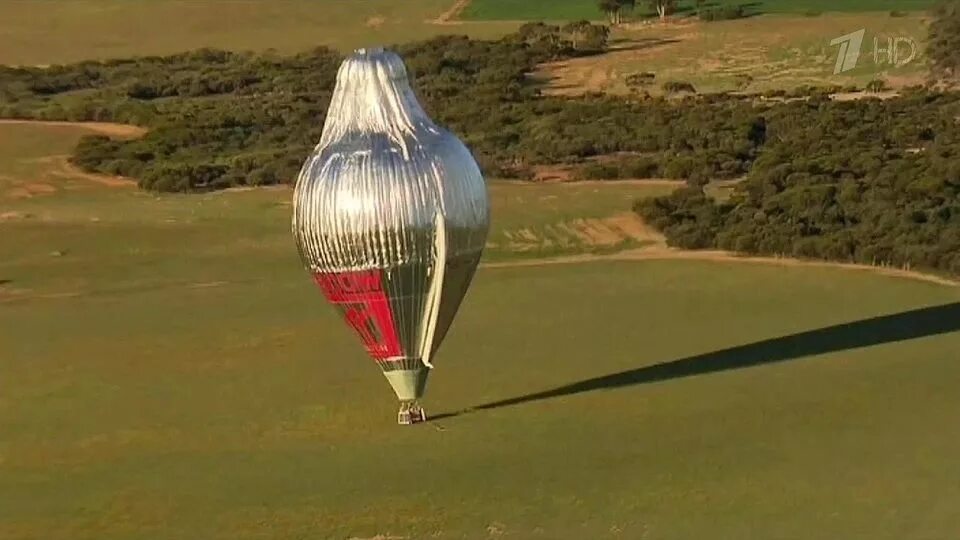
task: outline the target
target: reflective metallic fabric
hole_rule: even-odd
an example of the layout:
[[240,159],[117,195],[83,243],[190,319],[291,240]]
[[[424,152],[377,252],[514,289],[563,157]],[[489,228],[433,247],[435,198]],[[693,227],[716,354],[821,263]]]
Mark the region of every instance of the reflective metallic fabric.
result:
[[433,123],[416,100],[400,57],[382,49],[358,50],[342,63],[320,141],[300,171],[294,195],[293,231],[302,259],[328,299],[337,306],[384,372],[402,401],[421,397],[433,356],[447,332],[479,262],[489,226],[489,208],[485,184],[472,154],[456,137]]

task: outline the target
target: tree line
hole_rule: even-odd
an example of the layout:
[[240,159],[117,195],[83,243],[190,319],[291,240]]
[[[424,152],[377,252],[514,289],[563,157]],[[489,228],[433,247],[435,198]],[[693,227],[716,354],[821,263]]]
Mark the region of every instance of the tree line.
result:
[[869,264],[932,269],[960,275],[960,108],[960,95],[916,90],[898,99],[843,102],[820,100],[787,104],[769,110],[766,126],[766,143],[745,179],[727,201],[714,201],[701,186],[692,185],[663,198],[636,202],[635,210],[647,221],[665,233],[671,245],[687,248],[716,248],[749,253],[825,259]]
[[[664,232],[670,245],[688,248],[718,248],[747,253],[814,258],[934,270],[960,276],[960,93],[914,88],[893,99],[835,102],[822,95],[770,108],[765,117],[764,145],[745,178],[726,202],[713,200],[700,185],[692,185],[661,198],[636,202],[635,210],[650,223]],[[946,1],[934,10],[928,49],[934,86],[944,89],[957,85],[960,69],[960,4]]]
[[[127,122],[151,128],[142,139],[118,142],[99,135],[82,138],[73,156],[74,163],[88,170],[137,178],[143,188],[167,191],[209,190],[239,185],[258,185],[293,181],[301,164],[319,138],[341,56],[331,50],[320,48],[293,56],[229,52],[205,49],[176,55],[73,64],[46,68],[0,68],[0,115],[8,117]],[[598,95],[575,99],[540,96],[540,85],[529,77],[539,63],[604,51],[609,28],[582,21],[559,26],[531,22],[503,39],[487,41],[452,35],[395,47],[405,60],[418,95],[433,118],[460,135],[473,151],[487,176],[531,177],[535,165],[563,163],[586,163],[589,157],[615,153],[652,155],[657,167],[651,173],[703,182],[712,177],[732,177],[746,172],[762,141],[755,136],[760,113],[736,100],[691,99],[682,103],[660,99],[628,100]]]
[[[960,96],[944,89],[915,88],[894,99],[833,102],[825,89],[803,88],[803,99],[781,102],[736,95],[683,95],[671,98],[588,96],[573,98],[543,96],[531,74],[540,63],[602,52],[609,37],[607,27],[577,21],[563,26],[532,23],[499,40],[472,40],[462,36],[446,36],[394,47],[404,58],[417,93],[431,117],[463,137],[488,177],[530,177],[536,165],[559,164],[578,166],[582,176],[604,178],[655,176],[686,179],[690,186],[664,198],[638,202],[635,210],[666,234],[670,244],[692,248],[715,247],[750,253],[779,254],[931,268],[960,274]],[[166,191],[192,191],[291,182],[319,137],[341,55],[324,47],[294,55],[240,53],[205,49],[186,53],[36,68],[0,68],[0,117],[128,122],[151,128],[143,138],[126,142],[93,135],[82,138],[71,159],[86,170],[135,177],[143,188]],[[728,201],[714,201],[703,188],[710,180],[744,178]],[[931,58],[939,72],[949,76],[955,51],[947,47]],[[954,28],[940,21],[933,28]]]

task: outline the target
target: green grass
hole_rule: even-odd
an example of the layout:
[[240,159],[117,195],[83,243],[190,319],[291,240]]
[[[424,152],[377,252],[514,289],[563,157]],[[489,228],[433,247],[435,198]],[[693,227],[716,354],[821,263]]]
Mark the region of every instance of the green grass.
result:
[[604,220],[628,212],[636,198],[666,195],[675,188],[661,185],[636,185],[626,182],[593,182],[539,185],[522,182],[492,181],[489,190],[494,217],[488,244],[487,260],[494,261],[510,259],[604,251],[640,246],[637,241],[614,228],[614,233],[621,237],[619,242],[608,245],[595,245],[581,235],[586,219],[592,225]]
[[[548,2],[542,2],[526,0],[472,0],[460,18],[468,20],[599,20],[604,18],[604,14],[597,8],[597,2],[590,0],[556,0]],[[710,7],[729,5],[748,5],[751,13],[772,13],[805,14],[812,12],[922,11],[934,6],[937,0],[844,0],[839,2],[832,0],[759,0],[751,2],[746,0],[715,0],[706,4]],[[633,15],[639,17],[650,17],[655,14],[642,2],[638,2],[638,7]],[[678,13],[685,14],[694,12],[695,2],[687,0],[679,3]]]
[[[454,412],[490,402],[527,396],[526,402],[474,411],[409,429],[394,425],[395,404],[389,387],[301,270],[288,233],[288,189],[157,197],[130,190],[93,187],[57,191],[23,200],[0,196],[0,211],[32,214],[0,222],[0,281],[0,339],[0,539],[346,538],[391,535],[412,538],[860,538],[947,538],[960,527],[958,412],[957,308],[924,317],[910,310],[960,301],[955,288],[852,271],[675,261],[602,263],[482,269],[438,358],[427,398],[428,413]],[[495,234],[618,211],[625,186],[527,186],[493,183]],[[25,141],[18,151],[0,143],[0,176],[45,175],[35,158],[65,152],[76,133],[37,127],[0,126],[0,142]],[[610,374],[706,354],[678,365],[566,386]],[[719,366],[776,359],[782,362],[709,372]],[[901,313],[886,324],[835,325]],[[762,341],[825,327],[834,329],[783,340]],[[734,353],[707,354],[752,342]],[[554,397],[530,395],[559,386]]]
[[297,52],[324,45],[346,50],[361,46],[386,45],[420,39],[439,34],[467,34],[479,37],[496,37],[515,28],[517,24],[465,24],[454,27],[427,23],[447,9],[453,0],[366,0],[359,2],[348,0],[258,0],[227,2],[219,0],[192,0],[188,2],[173,0],[49,0],[41,2],[0,2],[0,64],[26,65],[64,63],[90,59],[171,53],[203,47],[215,47],[236,50],[264,50],[270,48],[283,52]]
[[549,2],[534,2],[522,0],[471,0],[468,6],[462,13],[460,18],[464,20],[576,20],[584,19],[589,20],[601,20],[606,16],[597,8],[596,3],[589,0],[560,0]]

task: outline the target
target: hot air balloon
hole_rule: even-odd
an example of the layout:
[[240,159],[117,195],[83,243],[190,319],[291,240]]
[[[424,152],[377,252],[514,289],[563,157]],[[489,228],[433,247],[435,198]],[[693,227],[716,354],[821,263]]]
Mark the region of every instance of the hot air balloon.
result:
[[413,424],[426,419],[420,402],[437,350],[448,330],[477,268],[489,229],[489,207],[485,183],[471,153],[453,134],[438,126],[424,112],[411,87],[404,64],[398,54],[378,48],[357,50],[341,64],[320,140],[300,171],[294,193],[292,228],[301,258],[328,301],[335,305],[389,381],[400,402],[399,424]]

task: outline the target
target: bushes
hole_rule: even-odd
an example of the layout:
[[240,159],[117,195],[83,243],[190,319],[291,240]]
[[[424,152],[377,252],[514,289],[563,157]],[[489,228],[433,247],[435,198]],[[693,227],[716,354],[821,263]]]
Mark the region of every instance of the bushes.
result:
[[650,72],[631,73],[625,77],[624,81],[627,87],[635,90],[641,87],[644,87],[652,85],[656,77],[654,73]]
[[744,6],[740,5],[727,5],[723,6],[700,10],[699,15],[700,19],[708,22],[713,21],[730,20],[743,18],[747,16]]
[[139,187],[159,191],[184,191],[225,188],[231,185],[226,177],[229,170],[225,165],[220,164],[198,163],[194,164],[182,163],[164,164],[147,168],[139,180]]
[[662,86],[663,91],[668,94],[691,93],[696,93],[696,89],[691,83],[683,81],[667,81]]
[[[151,127],[142,140],[110,142],[90,140],[77,146],[75,161],[87,170],[127,174],[142,179],[142,185],[157,189],[216,189],[224,186],[293,181],[303,160],[319,138],[340,58],[323,48],[288,57],[230,53],[210,50],[167,56],[67,66],[57,71],[59,77],[78,69],[97,75],[71,78],[96,87],[43,97],[30,92],[24,83],[48,77],[47,71],[36,69],[0,70],[0,82],[8,95],[0,106],[30,117],[52,119],[91,119],[132,123]],[[637,102],[600,96],[571,99],[539,96],[539,88],[526,77],[537,63],[579,53],[568,38],[575,29],[530,23],[500,41],[479,41],[453,35],[400,46],[418,96],[435,120],[459,134],[472,149],[487,176],[529,176],[534,165],[580,162],[611,153],[651,155],[648,161],[615,159],[616,172],[594,170],[587,173],[599,177],[692,176],[697,182],[743,174],[763,143],[750,137],[750,127],[756,116],[753,105],[719,96],[676,103],[658,98]],[[215,178],[193,166],[203,163],[225,167]],[[694,91],[690,83],[672,82],[666,88],[685,93]],[[574,24],[582,39],[593,31],[582,23]],[[652,82],[656,75],[641,72],[639,79]],[[186,180],[172,180],[173,174],[185,174]]]
[[645,157],[641,156],[628,160],[621,164],[620,169],[622,177],[631,178],[653,178],[661,176],[660,167],[656,160],[651,157]]
[[[755,100],[722,95],[638,101],[599,96],[572,99],[539,96],[539,88],[525,76],[540,62],[579,54],[593,31],[578,22],[575,29],[532,24],[499,41],[478,41],[452,35],[400,46],[417,93],[431,116],[464,138],[487,176],[529,177],[534,166],[545,164],[581,164],[580,175],[600,179],[660,177],[686,179],[691,186],[664,198],[638,203],[635,210],[664,232],[672,245],[692,248],[713,247],[756,253],[829,258],[877,264],[910,265],[956,272],[960,266],[960,112],[960,96],[913,88],[894,99],[833,102],[826,96],[838,88],[800,88],[788,95],[807,99],[757,104]],[[116,141],[98,135],[81,138],[71,160],[85,169],[133,177],[146,189],[186,191],[293,181],[301,164],[319,138],[340,58],[330,50],[317,49],[285,58],[207,50],[170,56],[78,64],[51,68],[0,68],[0,112],[7,115],[45,119],[109,120],[150,126],[148,134],[140,140]],[[725,203],[717,204],[701,188],[710,180],[746,177]],[[694,93],[692,84],[670,80],[662,86],[669,93]],[[656,80],[653,73],[636,73],[627,78],[641,87]],[[782,90],[767,96],[789,96]]]
[[878,93],[888,89],[888,88],[884,80],[878,79],[873,79],[867,83],[865,87],[866,91],[874,93]]
[[579,175],[585,179],[600,179],[604,180],[617,179],[633,179],[656,178],[661,176],[661,167],[655,158],[651,156],[631,156],[611,161],[601,162],[591,162],[579,169]]
[[926,53],[931,62],[931,74],[934,78],[955,84],[960,78],[960,3],[953,1],[944,1],[939,3],[933,12],[933,20],[929,26],[928,43],[926,49]]
[[585,179],[592,179],[607,180],[623,178],[620,168],[615,164],[595,163],[589,163],[580,170],[580,175]]
[[[48,69],[0,69],[0,109],[14,116],[56,120],[96,120],[132,123],[152,128],[142,140],[111,143],[91,140],[77,146],[75,161],[88,170],[110,172],[121,169],[142,179],[141,185],[155,189],[215,189],[229,185],[290,182],[319,136],[341,58],[329,49],[320,48],[288,57],[234,53],[209,49],[167,56],[77,64]],[[554,98],[545,103],[538,99],[539,90],[525,76],[539,62],[594,52],[604,48],[609,29],[582,21],[560,28],[540,23],[526,24],[516,33],[498,41],[479,41],[460,36],[447,36],[400,46],[417,93],[436,120],[461,134],[473,148],[488,174],[526,174],[531,165],[614,150],[625,142],[615,139],[599,146],[592,141],[603,138],[599,124],[579,125],[559,144],[530,137],[530,119],[539,118],[551,126],[572,115],[610,120],[624,112],[624,107],[600,99],[583,107]],[[215,165],[214,171],[199,164]],[[628,129],[617,136],[629,137]],[[145,161],[135,156],[153,156]]]
[[960,240],[960,127],[953,119],[960,115],[960,94],[939,94],[916,91],[897,99],[850,102],[798,102],[774,106],[766,113],[765,142],[747,177],[726,203],[715,203],[695,189],[682,190],[664,198],[636,203],[636,212],[665,232],[670,244],[685,247],[703,246],[770,255],[777,254],[939,270],[956,274]]

